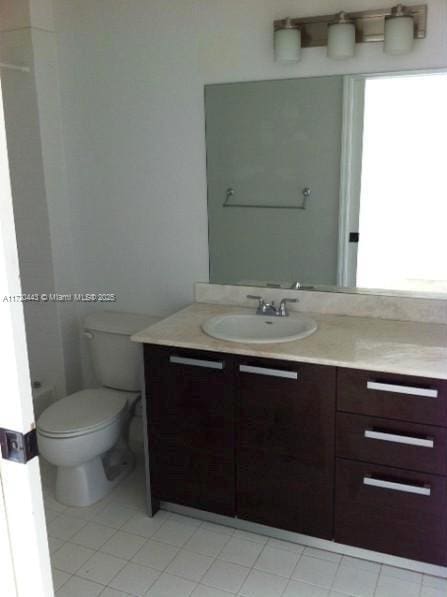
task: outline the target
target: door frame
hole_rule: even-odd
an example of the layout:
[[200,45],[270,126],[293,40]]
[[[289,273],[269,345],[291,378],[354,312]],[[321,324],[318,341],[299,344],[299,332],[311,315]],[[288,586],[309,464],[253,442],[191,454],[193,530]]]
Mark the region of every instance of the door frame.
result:
[[[19,433],[25,434],[35,429],[34,416],[24,320],[23,305],[21,301],[21,285],[7,149],[3,104],[0,78],[0,330],[0,351],[2,366],[3,397],[0,401],[0,427]],[[20,597],[49,597],[54,595],[45,518],[39,463],[37,456],[24,464],[5,459],[0,454],[0,474],[2,491],[0,509],[0,523],[7,527],[7,541],[2,541],[2,547],[6,550],[9,542],[9,565],[7,571],[10,583],[13,575],[15,585],[13,595]],[[5,299],[5,297],[19,297],[15,299]]]
[[360,201],[363,131],[364,95],[365,82],[368,75],[348,75],[343,77],[342,128],[340,164],[339,234],[338,241],[337,285],[345,288],[356,287],[356,272],[358,243],[350,242],[349,238],[350,232],[358,232]]
[[1,473],[0,475],[0,552],[2,593],[3,591],[5,595],[17,595],[17,586],[15,576],[9,532],[6,515],[6,510]]

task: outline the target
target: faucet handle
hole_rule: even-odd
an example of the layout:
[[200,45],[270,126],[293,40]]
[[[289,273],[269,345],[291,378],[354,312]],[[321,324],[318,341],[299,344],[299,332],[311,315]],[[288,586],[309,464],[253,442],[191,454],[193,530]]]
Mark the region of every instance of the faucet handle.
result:
[[264,304],[264,300],[262,296],[248,294],[247,296],[246,294],[246,298],[256,300],[258,300],[259,304],[259,306],[262,306]]
[[287,303],[296,303],[300,301],[296,298],[290,298],[284,297],[280,302],[279,311],[281,316],[288,316]]
[[263,298],[263,297],[256,295],[250,295],[246,295],[246,299],[247,298],[255,300],[258,300],[258,304],[256,314],[260,314],[264,313],[266,306],[266,304]]

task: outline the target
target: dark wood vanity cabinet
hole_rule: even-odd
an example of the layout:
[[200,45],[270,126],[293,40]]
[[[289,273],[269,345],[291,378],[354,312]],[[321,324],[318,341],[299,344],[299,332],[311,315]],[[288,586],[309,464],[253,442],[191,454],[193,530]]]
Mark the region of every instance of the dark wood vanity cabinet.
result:
[[237,364],[237,417],[237,509],[239,517],[271,526],[329,539],[333,534],[334,439],[335,405],[335,368],[279,361],[254,359],[238,359]]
[[149,345],[145,349],[150,477],[153,502],[166,501],[351,545],[439,565],[447,565],[447,382],[443,381],[300,363]]
[[439,565],[447,565],[447,385],[445,381],[373,372],[339,369],[337,389],[337,417],[335,517],[335,540],[338,542]]
[[235,424],[234,377],[233,358],[228,355],[178,350],[169,348],[146,346],[145,351],[145,370],[147,395],[151,398],[147,401],[151,488],[153,498],[198,508],[230,516],[235,516]]
[[331,539],[333,532],[333,513],[335,409],[335,368],[259,359],[246,359],[214,353],[148,346],[145,350],[151,490],[155,500],[169,501],[290,530]]

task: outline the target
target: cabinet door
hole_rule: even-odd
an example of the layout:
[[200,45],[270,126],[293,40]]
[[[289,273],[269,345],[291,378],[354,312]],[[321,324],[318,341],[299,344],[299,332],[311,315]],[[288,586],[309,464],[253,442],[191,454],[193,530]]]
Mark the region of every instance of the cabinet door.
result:
[[447,479],[442,476],[341,459],[337,459],[335,538],[337,542],[417,560],[445,566],[447,562],[446,540],[447,536],[447,515],[445,506],[447,499]]
[[219,354],[152,347],[145,347],[145,363],[148,411],[149,453],[152,494],[156,499],[173,502],[231,516],[235,514],[234,410],[233,361],[231,357]]
[[238,361],[237,436],[237,514],[241,518],[276,527],[329,539],[333,533],[333,506],[335,422],[335,368],[279,361],[242,359]]

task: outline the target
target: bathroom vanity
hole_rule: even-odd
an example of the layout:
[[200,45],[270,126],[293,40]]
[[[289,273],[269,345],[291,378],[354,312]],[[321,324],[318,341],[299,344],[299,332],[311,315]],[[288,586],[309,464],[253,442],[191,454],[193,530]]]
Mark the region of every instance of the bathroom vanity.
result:
[[243,309],[197,303],[132,338],[144,344],[152,506],[162,501],[366,549],[443,566],[447,565],[447,352],[447,326],[335,316],[316,316],[320,329],[307,339],[273,345],[247,345],[219,341],[204,335],[199,326],[209,317],[227,311],[244,312]]

